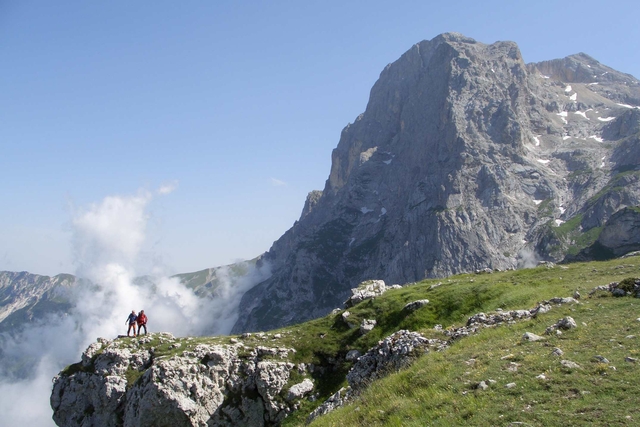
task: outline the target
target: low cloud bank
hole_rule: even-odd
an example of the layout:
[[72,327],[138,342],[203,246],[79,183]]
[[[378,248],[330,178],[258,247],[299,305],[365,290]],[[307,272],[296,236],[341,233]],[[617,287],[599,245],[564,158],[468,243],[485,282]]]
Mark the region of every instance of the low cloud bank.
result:
[[170,332],[177,336],[229,333],[238,316],[237,310],[242,294],[270,275],[269,266],[257,268],[249,264],[245,265],[247,273],[239,277],[233,275],[230,269],[224,267],[216,270],[219,283],[212,298],[201,298],[174,278],[149,278],[135,281],[137,265],[146,240],[149,204],[155,197],[170,193],[176,186],[165,186],[154,192],[141,192],[132,196],[109,196],[100,202],[75,211],[72,219],[73,241],[78,268],[77,275],[90,281],[73,289],[73,309],[66,316],[52,316],[11,335],[4,334],[1,341],[3,356],[17,363],[23,359],[29,366],[21,366],[20,371],[30,373],[26,379],[15,381],[15,368],[0,368],[0,410],[6,425],[54,426],[49,401],[52,377],[67,365],[79,361],[82,351],[98,337],[113,338],[127,331],[126,319],[131,310],[138,312],[143,308],[149,319],[148,330]]

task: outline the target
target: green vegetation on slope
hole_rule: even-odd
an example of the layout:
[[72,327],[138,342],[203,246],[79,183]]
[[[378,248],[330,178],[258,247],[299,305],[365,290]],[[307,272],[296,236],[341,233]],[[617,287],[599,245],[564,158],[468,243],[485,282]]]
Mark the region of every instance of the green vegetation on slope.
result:
[[[428,296],[431,304],[402,320],[409,329],[417,330],[428,337],[444,339],[442,334],[430,328],[430,314],[438,313],[438,323],[461,324],[466,317],[479,311],[531,308],[541,300],[556,296],[569,296],[579,289],[583,297],[580,305],[558,307],[534,319],[481,330],[479,334],[457,341],[446,351],[427,353],[407,369],[375,382],[353,403],[316,420],[312,426],[343,426],[504,425],[515,422],[533,426],[560,425],[630,425],[640,421],[640,410],[636,404],[640,386],[640,367],[637,362],[626,360],[640,359],[640,300],[634,298],[584,297],[594,287],[625,278],[639,276],[638,258],[606,262],[577,264],[548,269],[544,267],[497,274],[453,277],[450,283],[426,292],[423,284],[406,288],[378,299],[396,298],[413,288],[423,290],[422,297]],[[542,335],[546,328],[565,316],[572,316],[579,326],[560,335],[551,335],[541,342],[523,342],[521,338],[525,331]],[[559,362],[566,359],[581,365],[579,369],[567,369]],[[476,388],[482,380],[489,384],[487,391]],[[556,347],[564,351],[562,357],[551,354]],[[610,363],[603,363],[594,356],[604,356]],[[299,419],[290,425],[302,425]]]

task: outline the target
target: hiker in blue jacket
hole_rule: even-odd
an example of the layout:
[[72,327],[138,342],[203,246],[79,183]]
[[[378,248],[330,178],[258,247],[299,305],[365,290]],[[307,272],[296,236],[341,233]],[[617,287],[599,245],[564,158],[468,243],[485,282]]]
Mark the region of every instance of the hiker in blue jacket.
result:
[[135,338],[136,334],[136,324],[137,316],[135,310],[132,310],[132,311],[128,317],[126,322],[129,326],[128,327],[127,336],[130,336],[130,332],[133,327],[133,335]]

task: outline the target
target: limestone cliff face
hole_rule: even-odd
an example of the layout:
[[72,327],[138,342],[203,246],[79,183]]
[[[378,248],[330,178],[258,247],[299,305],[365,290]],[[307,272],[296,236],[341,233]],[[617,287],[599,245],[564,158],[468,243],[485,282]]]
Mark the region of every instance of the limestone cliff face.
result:
[[[191,338],[179,339],[162,332],[137,339],[99,340],[87,348],[78,364],[72,365],[55,377],[51,398],[54,422],[61,426],[125,426],[148,427],[205,426],[266,426],[277,425],[292,411],[298,407],[300,401],[315,388],[313,382],[308,378],[292,381],[292,371],[299,377],[307,374],[306,367],[293,364],[288,359],[295,350],[286,348],[262,346],[245,346],[242,342],[213,344],[201,343]],[[265,339],[274,337],[261,336]]]
[[299,221],[277,241],[263,258],[272,264],[272,277],[246,293],[241,304],[241,316],[233,331],[264,330],[326,314],[348,297],[349,289],[366,279],[382,279],[389,283],[404,283],[482,268],[507,269],[524,262],[523,253],[535,254],[539,258],[560,261],[571,248],[597,238],[595,231],[619,209],[640,204],[639,175],[640,84],[634,77],[614,71],[584,54],[538,64],[525,64],[515,43],[502,41],[489,46],[458,34],[443,34],[429,41],[420,42],[383,70],[371,93],[365,112],[343,130],[337,148],[333,151],[331,171],[323,192],[311,192]]

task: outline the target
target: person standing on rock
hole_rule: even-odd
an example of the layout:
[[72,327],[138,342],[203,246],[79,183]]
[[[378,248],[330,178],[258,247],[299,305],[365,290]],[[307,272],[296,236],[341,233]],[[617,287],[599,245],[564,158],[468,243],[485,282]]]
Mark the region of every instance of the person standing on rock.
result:
[[137,317],[138,333],[140,336],[143,326],[145,331],[145,336],[147,333],[147,329],[146,325],[147,321],[147,317],[144,312],[144,310],[142,310],[138,313]]
[[137,316],[134,309],[132,311],[128,317],[126,323],[128,323],[128,327],[127,336],[130,336],[130,332],[132,328],[133,330],[133,335],[135,338],[136,334],[136,326]]

